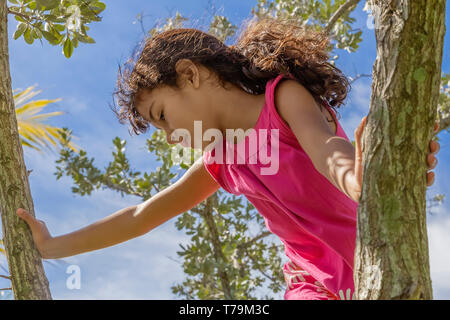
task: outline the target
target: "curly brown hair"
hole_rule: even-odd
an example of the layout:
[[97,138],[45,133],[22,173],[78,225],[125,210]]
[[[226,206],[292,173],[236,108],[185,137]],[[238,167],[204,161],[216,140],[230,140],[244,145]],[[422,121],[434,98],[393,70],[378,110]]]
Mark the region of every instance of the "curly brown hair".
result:
[[142,89],[151,90],[161,85],[166,85],[178,90],[175,63],[181,59],[189,59],[204,66],[215,73],[219,82],[223,86],[225,82],[231,82],[251,94],[264,94],[267,81],[281,74],[291,75],[310,92],[321,108],[322,103],[327,103],[332,107],[339,107],[344,101],[351,86],[342,71],[329,62],[329,36],[323,31],[317,31],[310,25],[299,26],[295,21],[285,20],[281,21],[272,17],[259,18],[255,17],[250,20],[234,45],[228,46],[214,36],[197,29],[185,28],[177,28],[146,37],[142,51],[135,62],[131,57],[124,65],[124,71],[119,65],[117,87],[113,94],[117,99],[118,106],[114,105],[113,110],[122,124],[128,120],[135,134],[145,133],[150,124],[136,111],[136,100]]

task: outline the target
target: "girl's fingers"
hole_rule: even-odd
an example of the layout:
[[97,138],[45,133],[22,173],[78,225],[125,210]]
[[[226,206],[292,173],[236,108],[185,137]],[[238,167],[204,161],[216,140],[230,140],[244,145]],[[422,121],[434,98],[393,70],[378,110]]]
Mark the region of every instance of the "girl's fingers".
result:
[[20,217],[25,220],[27,220],[29,217],[29,215],[27,211],[21,208],[20,208],[16,210],[16,212],[18,215]]
[[36,223],[36,219],[29,213],[25,210],[21,208],[18,208],[16,212],[19,217],[26,221],[29,226],[32,227]]
[[427,186],[431,186],[434,182],[434,178],[435,178],[434,172],[428,172],[427,175]]
[[436,141],[432,140],[429,145],[430,149],[430,153],[431,151],[433,154],[437,154],[438,151],[439,153],[440,148],[440,144]]
[[368,116],[365,116],[357,128],[354,133],[355,137],[355,144],[356,156],[359,157],[361,153],[361,137],[366,123],[367,117]]
[[365,125],[367,118],[367,116],[366,116],[364,117],[363,117],[357,129],[356,130],[357,133],[361,134]]
[[428,166],[428,170],[432,170],[433,169],[436,167],[438,161],[436,157],[435,157],[433,153],[429,153],[431,154],[428,154],[427,159]]

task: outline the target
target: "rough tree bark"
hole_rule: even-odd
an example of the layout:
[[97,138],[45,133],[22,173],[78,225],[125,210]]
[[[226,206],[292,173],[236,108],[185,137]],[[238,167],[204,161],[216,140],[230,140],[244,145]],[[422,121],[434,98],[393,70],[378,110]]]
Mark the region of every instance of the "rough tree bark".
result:
[[0,212],[2,220],[2,229],[7,258],[11,279],[13,293],[16,300],[33,300],[42,299],[47,300],[51,299],[48,281],[45,275],[41,257],[35,246],[30,229],[16,214],[16,209],[22,207],[34,215],[34,209],[24,160],[22,147],[20,143],[11,84],[8,48],[7,15],[7,9],[6,0],[0,0]]
[[374,17],[378,55],[373,68],[373,79],[370,110],[363,138],[364,182],[358,210],[358,225],[355,258],[355,290],[357,299],[433,299],[429,265],[428,242],[426,224],[426,157],[436,117],[445,29],[445,0],[414,1],[410,0],[375,0],[371,2]]

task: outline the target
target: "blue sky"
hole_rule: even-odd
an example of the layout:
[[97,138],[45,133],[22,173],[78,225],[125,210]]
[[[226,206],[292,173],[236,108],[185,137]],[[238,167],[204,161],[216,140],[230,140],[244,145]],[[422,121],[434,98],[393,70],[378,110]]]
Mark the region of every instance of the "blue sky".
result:
[[[49,121],[53,125],[70,127],[77,139],[73,141],[86,150],[89,156],[94,158],[98,167],[105,167],[111,158],[112,139],[117,136],[127,140],[127,155],[133,167],[143,171],[153,171],[157,165],[151,155],[145,151],[145,141],[151,134],[130,137],[126,126],[119,124],[108,105],[111,101],[117,74],[117,66],[128,58],[136,44],[142,39],[143,34],[139,23],[133,24],[138,13],[143,12],[145,29],[150,29],[159,20],[163,20],[178,11],[184,16],[207,23],[208,0],[184,1],[175,0],[163,1],[129,0],[125,2],[113,1],[108,2],[100,23],[93,23],[89,34],[96,40],[96,44],[85,45],[81,43],[70,59],[65,59],[61,48],[38,42],[28,46],[22,39],[13,40],[12,35],[16,27],[16,21],[10,17],[8,25],[10,61],[13,89],[24,89],[33,84],[43,92],[34,99],[48,99],[63,98],[60,102],[52,104],[48,111],[61,110],[66,114]],[[174,227],[175,217],[145,235],[115,246],[66,258],[59,262],[43,262],[50,283],[53,299],[180,299],[171,293],[170,287],[185,278],[177,253],[178,243],[188,243],[188,237]],[[30,184],[37,218],[45,221],[51,233],[55,236],[71,232],[90,224],[125,207],[139,203],[141,199],[131,196],[122,198],[118,193],[107,190],[97,191],[88,197],[75,196],[71,192],[72,181],[68,177],[57,180],[54,175],[56,155],[38,153],[25,148],[26,168],[34,170],[30,176]],[[435,299],[450,299],[450,253],[447,248],[450,243],[450,206],[446,198],[442,205],[433,209],[433,214],[428,214],[430,262]],[[368,29],[366,24],[368,17],[361,2],[351,16],[357,19],[353,27],[363,29],[363,40],[357,53],[339,52],[338,67],[348,76],[353,77],[358,73],[371,74],[376,55],[375,30]],[[340,122],[349,138],[353,140],[353,132],[361,120],[369,111],[371,87],[371,78],[362,78],[353,83],[346,105],[340,109]],[[428,189],[428,198],[440,193],[450,197],[449,161],[449,138],[446,132],[439,134],[441,149],[437,157],[439,161],[434,185]],[[215,5],[218,14],[226,15],[236,26],[249,16],[251,9],[258,1],[216,0]],[[81,289],[67,289],[66,281],[70,275],[65,272],[70,264],[79,266],[81,273]],[[447,31],[444,45],[443,72],[450,72],[450,37]],[[9,282],[0,278],[0,288],[9,286]],[[450,13],[447,4],[446,23],[448,29]],[[0,256],[0,264],[6,266],[6,260]],[[274,298],[282,299],[281,293]]]

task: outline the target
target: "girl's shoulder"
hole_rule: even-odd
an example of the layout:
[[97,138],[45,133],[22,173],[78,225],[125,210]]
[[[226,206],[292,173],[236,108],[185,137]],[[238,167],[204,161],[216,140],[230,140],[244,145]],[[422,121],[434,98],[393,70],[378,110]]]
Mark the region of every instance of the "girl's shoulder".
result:
[[280,88],[285,86],[284,83],[288,81],[296,81],[287,75],[281,74],[276,77],[268,81],[266,85],[266,89],[265,93],[266,99],[265,110],[264,110],[267,116],[266,119],[265,127],[269,127],[272,129],[278,129],[279,131],[280,137],[284,137],[289,140],[295,140],[295,136],[292,132],[285,115],[281,111],[279,108],[280,92]]
[[[278,129],[280,139],[284,139],[292,144],[296,145],[297,138],[292,130],[291,126],[289,123],[291,115],[289,113],[286,107],[287,104],[292,106],[292,103],[284,103],[292,99],[292,90],[298,90],[298,87],[302,85],[296,80],[288,75],[281,74],[278,76],[268,81],[266,88],[266,112],[268,116],[266,126],[272,129]],[[295,97],[296,101],[291,101],[296,104],[302,104],[303,101]]]
[[292,123],[297,116],[301,116],[300,112],[304,112],[304,106],[309,106],[311,111],[315,113],[320,110],[322,117],[327,123],[333,136],[338,134],[338,125],[336,117],[331,108],[328,108],[325,102],[319,106],[309,90],[291,76],[285,75],[280,75],[269,81],[267,89],[269,96],[268,102],[271,106],[270,110],[273,114],[281,129],[286,130],[292,130]]

